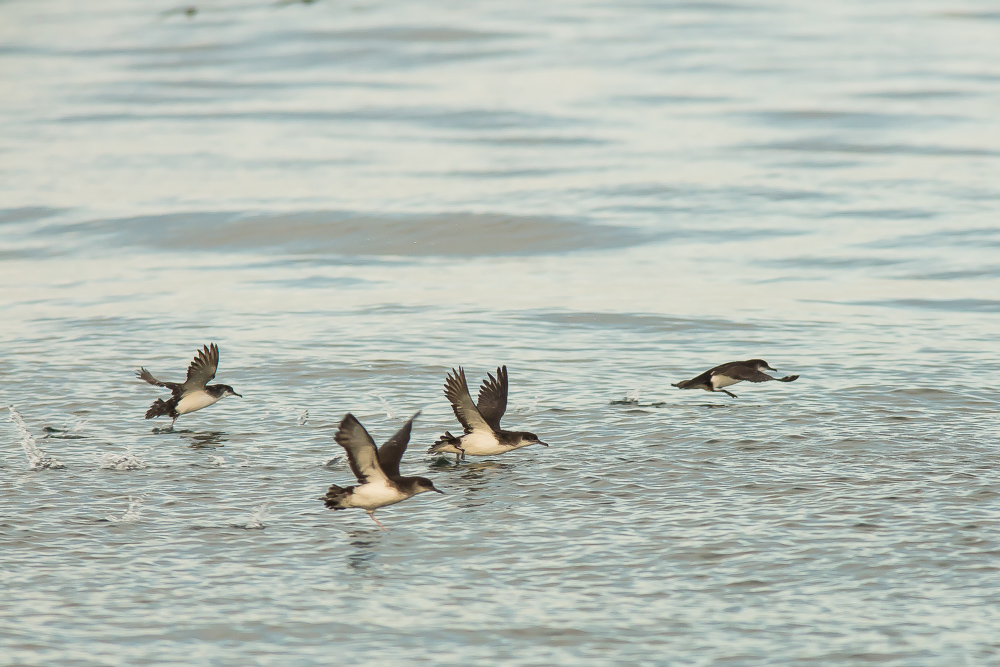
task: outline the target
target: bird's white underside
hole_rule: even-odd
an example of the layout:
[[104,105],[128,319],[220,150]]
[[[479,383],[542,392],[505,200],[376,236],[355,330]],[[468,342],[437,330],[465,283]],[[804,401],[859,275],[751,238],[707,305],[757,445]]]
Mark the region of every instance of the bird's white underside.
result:
[[211,395],[204,391],[200,390],[183,395],[176,408],[176,412],[181,415],[193,412],[209,406],[217,402],[220,398]]
[[410,497],[401,493],[396,487],[391,485],[386,479],[378,479],[359,486],[355,486],[353,490],[347,497],[344,504],[349,507],[356,507],[368,510],[373,510],[377,508],[397,503]]
[[493,433],[489,431],[476,430],[471,433],[462,436],[460,444],[466,455],[483,456],[500,454],[533,444],[533,442],[525,441],[519,441],[516,445],[512,446],[502,445]]
[[713,375],[711,379],[711,383],[715,390],[736,384],[743,380],[736,379],[723,375]]

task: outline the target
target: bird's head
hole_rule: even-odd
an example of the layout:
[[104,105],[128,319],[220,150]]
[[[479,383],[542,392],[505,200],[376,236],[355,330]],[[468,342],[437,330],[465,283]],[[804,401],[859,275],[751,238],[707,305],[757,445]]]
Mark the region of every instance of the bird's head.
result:
[[548,444],[540,440],[534,433],[528,432],[517,432],[518,440],[518,446],[520,447],[532,445],[540,445],[548,447]]
[[415,494],[432,491],[443,495],[445,493],[436,488],[431,480],[424,477],[414,477],[414,482]]
[[228,385],[219,385],[219,389],[221,398],[224,398],[230,396],[236,396],[242,398],[242,395],[236,393],[232,387]]
[[746,363],[756,368],[759,371],[768,370],[772,371],[776,371],[776,369],[771,367],[767,362],[762,359],[753,359]]

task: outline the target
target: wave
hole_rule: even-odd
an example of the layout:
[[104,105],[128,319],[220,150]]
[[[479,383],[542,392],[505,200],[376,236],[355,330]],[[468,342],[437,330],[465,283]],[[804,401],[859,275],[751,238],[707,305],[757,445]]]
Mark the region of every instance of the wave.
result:
[[276,214],[251,214],[239,212],[198,212],[88,221],[59,227],[58,233],[74,232],[91,240],[115,240],[127,245],[190,251],[239,252],[255,251],[303,255],[399,256],[490,256],[559,253],[584,250],[629,247],[653,240],[654,234],[634,228],[595,224],[560,217],[470,213],[445,213],[418,215],[380,215],[330,211]]

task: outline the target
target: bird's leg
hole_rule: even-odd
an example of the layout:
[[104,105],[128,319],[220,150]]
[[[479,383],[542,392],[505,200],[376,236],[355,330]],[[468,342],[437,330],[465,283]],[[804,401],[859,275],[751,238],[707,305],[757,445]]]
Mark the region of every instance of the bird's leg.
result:
[[456,452],[456,464],[457,466],[461,459],[461,452]]
[[387,530],[381,522],[375,517],[374,516],[373,512],[368,512],[368,514],[372,519],[383,531]]
[[174,426],[177,420],[177,417],[173,417],[175,418],[172,418],[172,421],[170,429],[172,431],[174,430]]
[[734,398],[738,398],[737,395],[736,395],[729,391],[724,389],[721,389],[723,392]]

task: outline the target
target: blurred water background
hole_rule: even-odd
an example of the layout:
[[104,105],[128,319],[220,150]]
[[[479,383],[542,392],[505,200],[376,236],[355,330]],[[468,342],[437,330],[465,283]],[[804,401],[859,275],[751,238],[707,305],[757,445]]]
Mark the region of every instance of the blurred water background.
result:
[[[0,665],[619,664],[722,665],[1000,665],[1000,501],[997,466],[1000,296],[1000,15],[994,2],[568,1],[321,0],[313,3],[207,0],[192,13],[169,1],[0,1],[0,401],[15,408],[0,427]],[[383,533],[361,511],[329,513],[317,499],[329,484],[353,482],[332,431],[350,409],[383,441],[415,410],[422,409],[402,471],[431,477],[447,496],[421,496],[380,512]],[[511,407],[504,425],[535,431],[551,445],[455,466],[424,453],[440,432],[457,426],[440,389],[447,369],[463,364],[474,383],[502,362],[511,368]],[[163,379],[179,379],[197,347],[213,340],[223,350],[218,379],[245,395],[181,419],[172,434],[141,418],[159,391],[132,377],[141,364]],[[760,356],[799,382],[735,387],[738,399],[669,387],[723,361]]]

